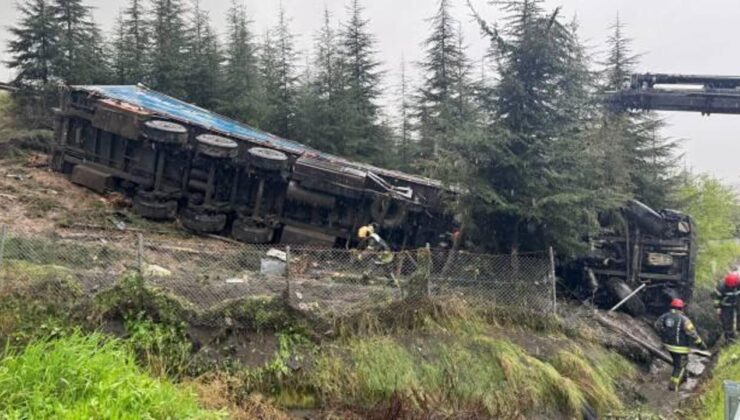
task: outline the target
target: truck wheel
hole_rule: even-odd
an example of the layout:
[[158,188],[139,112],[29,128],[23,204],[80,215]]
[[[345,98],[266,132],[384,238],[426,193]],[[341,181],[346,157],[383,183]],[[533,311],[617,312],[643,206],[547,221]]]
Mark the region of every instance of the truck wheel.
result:
[[257,227],[250,225],[245,221],[241,219],[238,219],[233,223],[231,236],[235,239],[242,242],[254,244],[263,244],[272,242],[274,234],[274,229],[269,227]]
[[[607,283],[607,287],[612,296],[617,299],[617,302],[622,300],[628,296],[633,290],[620,278],[613,277],[608,279]],[[624,303],[621,308],[631,315],[636,316],[641,316],[647,311],[644,302],[640,299],[639,294],[634,296]]]
[[197,148],[198,152],[204,155],[215,158],[233,158],[237,156],[238,152],[238,145],[234,140],[221,136],[210,134],[201,134],[195,138],[198,143]]
[[142,130],[144,137],[154,142],[168,144],[182,144],[187,142],[188,134],[186,127],[182,125],[173,122],[162,120],[151,120],[144,123]]
[[209,213],[190,208],[186,208],[182,213],[180,219],[183,226],[187,229],[197,233],[219,233],[226,227],[227,215],[220,213]]
[[248,150],[250,164],[256,167],[264,170],[279,171],[287,169],[288,163],[288,157],[285,153],[271,149],[258,147],[254,147]]
[[178,205],[177,201],[173,200],[168,200],[160,201],[148,198],[138,193],[133,200],[133,211],[144,218],[158,221],[173,220],[176,214]]
[[[388,197],[380,195],[376,197],[371,205],[371,215],[374,221],[378,223],[384,228],[391,228],[400,226],[406,220],[407,214],[407,208],[405,204],[391,199]],[[384,219],[380,220],[383,216],[384,211],[386,213]],[[387,212],[385,210],[387,206]]]

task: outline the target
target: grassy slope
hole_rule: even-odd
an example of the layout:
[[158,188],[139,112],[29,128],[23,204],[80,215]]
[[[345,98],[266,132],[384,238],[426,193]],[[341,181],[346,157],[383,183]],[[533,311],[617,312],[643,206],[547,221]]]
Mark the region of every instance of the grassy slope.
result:
[[138,368],[131,353],[118,341],[107,339],[95,334],[86,336],[75,334],[50,341],[34,341],[20,352],[6,351],[0,364],[0,413],[7,418],[58,418],[62,419],[101,418],[136,419],[145,418],[220,418],[217,413],[204,411],[199,408],[194,395],[167,382],[154,379]]
[[[273,396],[279,405],[290,407],[337,407],[363,411],[398,401],[412,414],[430,413],[447,414],[467,412],[473,415],[513,417],[536,413],[559,414],[566,417],[578,416],[586,403],[601,415],[623,407],[619,397],[619,383],[633,375],[635,370],[624,358],[595,344],[584,325],[567,325],[555,317],[475,312],[461,301],[421,301],[412,305],[400,301],[389,307],[366,311],[354,318],[338,320],[335,324],[339,337],[312,343],[305,339],[303,328],[291,329],[278,304],[261,308],[260,317],[282,321],[267,323],[277,329],[280,347],[273,360],[261,367],[231,371],[232,389],[240,390],[235,402],[254,392]],[[22,333],[42,326],[76,322],[66,315],[73,307],[49,305],[42,296],[68,294],[66,301],[73,301],[79,292],[67,269],[51,266],[38,266],[28,262],[6,260],[0,278],[5,285],[23,284],[12,290],[0,288],[0,335],[13,339],[33,337],[33,333]],[[166,368],[181,366],[191,348],[174,327],[143,320],[137,316],[132,329],[126,321],[128,336],[122,343],[137,357],[138,364],[160,378],[176,370],[178,378],[184,370]],[[105,384],[110,378],[95,370],[95,363],[107,362],[106,356],[88,352],[90,361],[70,358],[77,351],[44,360],[37,357],[40,351],[49,351],[45,344],[33,344],[28,360],[36,364],[51,362],[50,368],[67,379],[66,368],[94,383]],[[165,300],[126,288],[119,299],[102,299],[106,305],[143,301],[142,305],[126,308],[133,314],[156,312],[159,322],[175,322],[179,311],[164,305]],[[96,409],[86,397],[80,400],[60,400],[57,410],[75,410]],[[130,356],[125,356],[123,369],[134,368]],[[137,379],[145,389],[154,386],[143,379]],[[80,342],[59,345],[85,345],[84,339],[77,337]],[[23,404],[14,403],[5,409],[19,409]],[[302,368],[289,367],[296,358]],[[82,367],[94,369],[92,373],[81,372]],[[242,319],[231,310],[232,319]],[[53,383],[60,378],[42,378]],[[128,286],[136,289],[138,282]]]
[[711,420],[722,420],[724,417],[724,400],[723,381],[727,380],[740,381],[740,344],[736,344],[725,348],[721,351],[717,363],[712,372],[712,377],[708,382],[703,385],[701,396],[697,399],[695,409],[696,418],[701,418]]

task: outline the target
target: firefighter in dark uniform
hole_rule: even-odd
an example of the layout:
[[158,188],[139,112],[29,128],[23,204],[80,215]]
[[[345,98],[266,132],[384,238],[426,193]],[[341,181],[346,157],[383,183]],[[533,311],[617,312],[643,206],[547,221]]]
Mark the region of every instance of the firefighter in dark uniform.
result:
[[724,334],[725,340],[729,343],[734,342],[737,336],[738,320],[738,305],[740,301],[738,297],[740,294],[740,275],[735,272],[730,272],[725,276],[724,280],[719,282],[714,293],[714,305],[720,319]]
[[682,299],[673,299],[671,303],[671,310],[659,317],[655,324],[656,329],[659,333],[666,349],[671,354],[673,370],[668,389],[677,391],[686,378],[686,366],[688,362],[688,355],[690,352],[690,343],[705,349],[706,345],[698,334],[692,321],[683,313],[684,303]]

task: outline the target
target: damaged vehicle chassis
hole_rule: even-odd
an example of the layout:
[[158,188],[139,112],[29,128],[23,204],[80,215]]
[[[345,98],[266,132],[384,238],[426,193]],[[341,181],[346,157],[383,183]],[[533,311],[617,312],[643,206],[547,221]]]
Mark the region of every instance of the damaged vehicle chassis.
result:
[[197,233],[229,236],[242,242],[258,244],[275,242],[329,246],[351,246],[358,227],[373,222],[379,225],[383,235],[395,249],[436,244],[453,222],[443,205],[445,190],[438,181],[370,166],[325,154],[294,142],[276,137],[140,86],[83,86],[69,88],[62,93],[61,106],[55,110],[57,127],[52,162],[53,169],[69,175],[72,181],[98,192],[122,191],[132,198],[134,212],[146,218],[163,221],[178,219],[182,226]]

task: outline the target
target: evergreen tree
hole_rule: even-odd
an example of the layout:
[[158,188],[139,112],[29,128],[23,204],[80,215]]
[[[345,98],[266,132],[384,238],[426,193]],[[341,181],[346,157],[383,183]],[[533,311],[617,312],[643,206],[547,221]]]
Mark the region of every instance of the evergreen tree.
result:
[[557,10],[550,14],[543,9],[539,0],[521,0],[501,4],[506,16],[503,32],[480,21],[492,42],[492,55],[499,71],[499,81],[482,101],[487,116],[468,137],[470,142],[460,148],[473,154],[463,156],[463,162],[470,162],[459,171],[471,175],[468,184],[471,188],[469,213],[474,221],[495,229],[494,235],[489,228],[482,240],[488,240],[489,245],[516,253],[524,246],[528,248],[540,249],[552,243],[565,253],[583,246],[582,237],[597,227],[597,215],[602,211],[615,207],[619,202],[617,195],[596,190],[589,177],[596,168],[588,159],[584,159],[582,151],[588,145],[589,119],[583,110],[588,108],[589,88],[589,73],[583,49],[570,26],[562,23]]
[[52,7],[59,35],[58,42],[58,54],[55,61],[55,74],[69,84],[83,84],[100,82],[108,76],[101,33],[97,25],[93,22],[90,7],[84,5],[82,0],[55,0]]
[[128,7],[123,10],[116,24],[112,46],[112,65],[115,82],[119,84],[135,84],[141,82],[148,82],[147,78],[148,72],[147,61],[148,57],[147,53],[150,47],[146,17],[146,12],[143,7],[142,0],[129,0]]
[[[674,178],[676,143],[665,138],[659,133],[665,124],[656,114],[635,111],[606,109],[599,134],[603,141],[611,143],[611,149],[605,163],[606,167],[611,167],[614,173],[613,179],[625,184],[625,189],[640,200],[656,208],[661,208],[667,204]],[[612,28],[612,33],[607,41],[608,51],[604,66],[602,87],[604,91],[613,91],[621,89],[629,80],[640,58],[631,51],[631,40],[625,36],[622,24],[618,17]]]
[[331,23],[331,17],[328,10],[324,12],[324,23],[315,38],[315,54],[313,61],[314,75],[305,78],[300,90],[296,123],[297,133],[297,138],[309,145],[327,152],[346,155],[350,152],[344,148],[345,144],[343,133],[344,127],[341,126],[344,99],[343,92],[342,67],[337,34]]
[[217,108],[227,116],[255,125],[260,121],[262,112],[259,106],[259,65],[256,53],[256,47],[249,26],[249,22],[245,6],[233,0],[227,16],[227,41],[225,51],[224,81],[222,95]]
[[185,81],[186,98],[197,105],[207,108],[213,108],[216,103],[221,81],[221,66],[223,59],[217,37],[214,32],[207,12],[201,9],[199,0],[193,0],[191,11],[191,20],[188,27],[187,62]]
[[398,166],[405,171],[411,169],[412,160],[414,159],[415,151],[412,135],[412,106],[410,98],[410,87],[406,70],[406,63],[404,58],[402,58],[400,67],[399,100],[398,109],[399,113],[398,124],[398,142],[397,146],[399,159]]
[[470,84],[468,80],[470,66],[465,56],[461,33],[457,30],[458,23],[450,14],[450,0],[440,0],[437,13],[431,18],[432,32],[425,42],[426,56],[421,66],[424,76],[423,83],[418,96],[420,143],[423,156],[428,158],[437,155],[440,144],[450,137],[451,133],[461,125],[466,117],[465,101]]
[[341,35],[341,61],[343,65],[343,93],[345,110],[342,114],[342,125],[344,134],[343,147],[349,157],[381,164],[390,144],[386,128],[379,124],[379,109],[377,103],[380,93],[379,86],[381,82],[380,62],[376,59],[375,38],[368,29],[369,23],[363,16],[363,9],[358,0],[353,0],[348,10],[349,18]]
[[187,40],[186,26],[183,19],[185,8],[180,0],[152,0],[151,16],[149,24],[151,38],[149,75],[147,78],[152,88],[170,95],[181,98],[186,97],[185,84],[187,62],[186,58]]
[[126,35],[124,23],[124,13],[120,11],[115,24],[110,45],[110,68],[111,72],[110,77],[113,83],[122,85],[127,83],[127,61],[124,55],[124,52],[128,42]]
[[6,63],[10,68],[18,71],[15,84],[24,85],[46,85],[53,77],[53,63],[57,60],[58,32],[53,9],[49,0],[28,0],[22,5],[18,5],[21,18],[17,26],[8,28],[12,38],[8,43],[8,51],[13,58]]
[[278,22],[275,28],[266,34],[262,51],[261,64],[261,69],[263,81],[263,90],[266,112],[260,128],[284,137],[290,137],[293,133],[295,120],[297,84],[298,80],[295,69],[295,64],[297,55],[294,49],[294,37],[290,32],[288,25],[289,23],[283,8],[279,9]]

